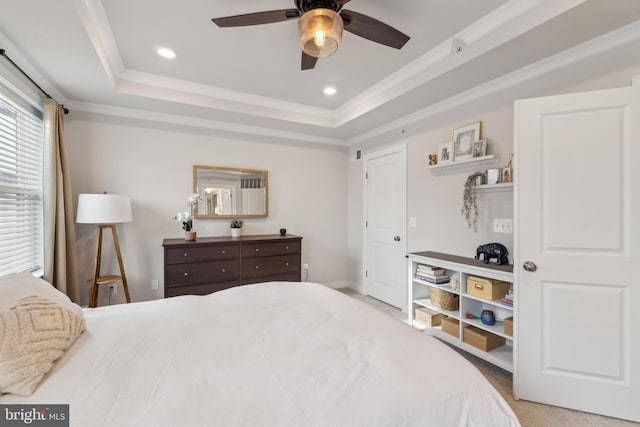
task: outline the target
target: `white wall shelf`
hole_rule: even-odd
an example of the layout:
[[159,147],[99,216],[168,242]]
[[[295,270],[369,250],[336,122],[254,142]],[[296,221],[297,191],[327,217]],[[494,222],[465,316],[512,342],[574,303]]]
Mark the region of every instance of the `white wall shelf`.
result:
[[477,186],[476,187],[476,191],[481,192],[493,192],[508,191],[512,191],[513,189],[513,183],[499,183],[497,184],[485,184]]
[[438,170],[455,168],[467,166],[476,166],[488,164],[498,163],[500,159],[491,154],[480,157],[462,160],[456,160],[452,162],[427,166],[426,165],[426,169],[434,171],[438,171]]

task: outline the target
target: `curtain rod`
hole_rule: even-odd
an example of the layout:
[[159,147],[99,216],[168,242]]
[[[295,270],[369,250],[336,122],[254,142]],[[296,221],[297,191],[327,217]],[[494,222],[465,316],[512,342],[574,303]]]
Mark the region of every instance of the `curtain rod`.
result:
[[[0,55],[5,57],[9,62],[12,65],[24,76],[38,89],[49,99],[54,99],[45,91],[21,68],[10,58],[6,54],[5,49],[0,49]],[[64,114],[68,114],[69,112],[68,108],[64,107],[64,105],[60,105],[63,108]]]

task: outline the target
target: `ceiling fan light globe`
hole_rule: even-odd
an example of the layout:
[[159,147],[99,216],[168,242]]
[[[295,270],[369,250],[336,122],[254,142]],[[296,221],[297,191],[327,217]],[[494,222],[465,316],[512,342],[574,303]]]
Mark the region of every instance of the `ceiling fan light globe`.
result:
[[341,44],[344,25],[341,16],[332,10],[323,8],[318,8],[307,11],[299,20],[298,23],[301,47],[304,52],[311,56],[320,58],[330,56],[338,50]]

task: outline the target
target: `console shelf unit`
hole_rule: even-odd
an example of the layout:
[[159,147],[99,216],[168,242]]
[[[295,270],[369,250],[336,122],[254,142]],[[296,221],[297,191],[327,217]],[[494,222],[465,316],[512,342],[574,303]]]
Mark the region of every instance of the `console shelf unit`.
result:
[[[507,282],[514,285],[512,265],[504,265],[486,264],[473,258],[464,257],[436,252],[428,251],[408,254],[408,323],[413,326],[450,344],[458,347],[499,367],[513,373],[513,360],[514,337],[504,333],[504,325],[501,321],[491,326],[483,323],[478,319],[472,319],[466,318],[466,312],[479,316],[483,310],[488,309],[494,311],[496,318],[501,320],[507,317],[515,317],[515,307],[511,307],[501,304],[500,298],[490,301],[467,293],[466,285],[468,275]],[[458,338],[443,331],[440,326],[429,327],[415,319],[415,309],[419,307],[425,307],[455,319],[459,320]],[[487,352],[468,344],[463,341],[463,328],[473,326],[506,339],[506,344]],[[460,283],[459,290],[452,290],[451,285],[439,285],[415,278],[416,268],[420,264],[443,268],[450,277],[452,282],[456,281]],[[459,310],[444,310],[431,304],[430,293],[431,288],[437,288],[460,296]]]

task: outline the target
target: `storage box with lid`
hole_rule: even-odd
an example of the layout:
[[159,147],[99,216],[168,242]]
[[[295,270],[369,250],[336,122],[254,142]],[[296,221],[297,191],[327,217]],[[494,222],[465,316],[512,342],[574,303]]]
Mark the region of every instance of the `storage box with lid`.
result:
[[473,326],[468,326],[463,329],[463,341],[471,345],[484,351],[489,351],[505,344],[506,340],[505,338]]
[[429,327],[432,327],[440,325],[443,318],[446,317],[444,314],[440,313],[425,307],[419,307],[415,309],[415,319],[420,322]]
[[442,331],[454,336],[454,337],[459,338],[459,322],[457,319],[450,317],[446,317],[441,320],[441,327]]
[[509,289],[511,284],[507,282],[491,279],[474,276],[467,276],[467,293],[470,295],[476,296],[483,299],[490,300],[494,300],[504,298]]

